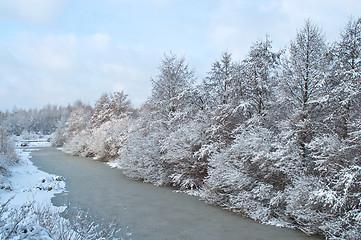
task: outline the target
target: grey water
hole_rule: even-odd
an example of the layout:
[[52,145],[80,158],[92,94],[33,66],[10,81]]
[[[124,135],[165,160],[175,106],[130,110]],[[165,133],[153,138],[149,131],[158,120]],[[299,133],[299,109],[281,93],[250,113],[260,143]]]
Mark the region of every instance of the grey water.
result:
[[124,176],[121,170],[112,168],[103,163],[89,158],[75,157],[54,148],[40,148],[40,151],[33,151],[31,160],[40,169],[47,172],[65,177],[67,192],[54,197],[52,201],[56,206],[68,205],[68,216],[72,216],[80,209],[87,211],[97,219],[106,223],[115,220],[122,229],[123,233],[132,232],[131,239],[138,240],[168,239],[209,240],[215,239],[260,240],[266,240],[270,239],[285,240],[295,239],[303,240],[320,239],[316,237],[310,237],[297,230],[286,229],[273,226],[263,225],[252,220],[233,213],[220,207],[209,205],[195,197],[182,193],[176,192],[170,187],[159,187],[131,180]]

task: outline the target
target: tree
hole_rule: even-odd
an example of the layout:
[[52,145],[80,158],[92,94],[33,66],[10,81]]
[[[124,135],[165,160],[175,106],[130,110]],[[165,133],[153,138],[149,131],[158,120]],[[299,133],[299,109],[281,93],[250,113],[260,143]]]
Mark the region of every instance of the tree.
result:
[[263,41],[257,41],[251,46],[250,50],[246,59],[242,61],[242,65],[241,69],[242,73],[244,90],[246,98],[250,103],[251,109],[249,110],[251,114],[255,113],[259,115],[263,115],[271,100],[271,90],[274,85],[274,76],[273,71],[274,71],[279,58],[279,54],[273,53],[271,51],[271,41],[267,38]]
[[207,132],[207,139],[208,143],[206,152],[212,152],[222,148],[233,140],[232,132],[244,119],[247,106],[244,101],[244,96],[239,64],[232,61],[232,56],[228,53],[223,53],[221,59],[212,64],[212,68],[208,75],[204,80],[202,86],[203,96],[206,108],[205,113],[209,120]]
[[351,17],[348,22],[341,34],[341,41],[337,44],[338,50],[336,54],[339,61],[339,66],[345,70],[361,70],[361,18],[354,19]]
[[287,85],[289,93],[294,98],[293,105],[306,112],[310,102],[316,100],[320,93],[321,89],[321,85],[326,67],[326,60],[325,56],[327,48],[326,47],[325,39],[319,28],[309,20],[307,20],[303,29],[297,32],[295,41],[292,41],[289,50],[289,57],[285,60],[284,71],[284,80]]
[[65,130],[65,134],[67,141],[68,141],[77,134],[83,130],[85,130],[89,125],[90,117],[91,119],[93,109],[88,105],[86,105],[80,101],[77,101],[72,108],[68,119],[65,125],[66,125]]
[[122,91],[122,92],[105,93],[99,98],[95,104],[94,111],[92,116],[90,120],[91,127],[94,128],[99,127],[106,122],[119,118],[123,115],[129,114],[129,111],[131,111],[131,102],[126,98],[129,96]]
[[213,63],[211,70],[206,78],[203,83],[204,90],[208,93],[208,100],[211,104],[215,106],[225,104],[229,104],[238,100],[243,95],[241,83],[240,78],[240,73],[239,64],[234,63],[232,60],[232,55],[226,52],[221,55],[222,56],[220,60]]
[[156,78],[151,80],[153,85],[152,92],[152,96],[150,100],[153,104],[159,108],[159,113],[168,116],[180,109],[182,105],[178,100],[179,95],[188,87],[194,83],[194,71],[189,69],[189,65],[185,63],[185,58],[179,58],[175,55],[171,53],[170,55],[165,55],[163,60],[158,68],[160,73]]
[[198,107],[191,108],[191,106],[199,105],[198,101],[191,101],[191,99],[197,100],[196,93],[193,88],[194,78],[194,71],[189,69],[184,58],[178,58],[175,54],[165,55],[159,67],[160,74],[154,79],[152,79],[153,88],[151,97],[142,108],[140,112],[140,117],[135,123],[130,130],[129,144],[128,151],[125,158],[120,161],[126,175],[132,178],[141,179],[159,185],[168,185],[172,184],[172,180],[171,175],[176,167],[174,166],[182,164],[178,161],[183,161],[188,158],[174,158],[174,156],[166,153],[173,149],[180,148],[179,141],[171,141],[174,132],[185,123],[185,118],[189,117],[191,112],[195,114]]
[[285,91],[287,97],[285,103],[290,106],[289,110],[290,114],[289,130],[293,132],[297,142],[302,151],[302,158],[305,159],[308,152],[305,145],[311,141],[315,120],[312,115],[317,112],[320,105],[320,101],[323,101],[324,85],[325,74],[327,65],[326,58],[327,49],[324,37],[319,28],[308,19],[303,28],[297,32],[296,39],[292,41],[287,54],[283,60],[283,65],[282,78],[286,86]]
[[329,121],[334,125],[330,127],[343,139],[348,138],[352,128],[353,123],[358,114],[358,108],[357,106],[360,100],[361,56],[361,18],[354,20],[350,17],[349,21],[341,33],[341,40],[334,45],[333,54],[334,55],[332,73],[329,77],[330,86],[327,88],[330,96],[329,102],[330,108],[329,112],[333,112],[330,116]]
[[146,103],[140,110],[138,119],[129,127],[129,135],[126,146],[122,148],[122,158],[117,159],[117,162],[123,170],[124,174],[130,178],[152,183],[156,185],[169,185],[169,181],[163,161],[161,159],[160,141],[166,137],[168,133],[165,124],[155,118],[160,116],[154,113],[155,109],[152,104]]

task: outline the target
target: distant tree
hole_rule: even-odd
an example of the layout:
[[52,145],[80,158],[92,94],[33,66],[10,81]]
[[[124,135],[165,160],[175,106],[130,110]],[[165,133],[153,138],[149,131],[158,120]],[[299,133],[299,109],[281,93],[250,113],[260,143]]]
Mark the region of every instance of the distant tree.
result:
[[80,101],[77,101],[72,108],[68,119],[66,123],[66,130],[65,134],[67,139],[70,139],[78,133],[86,129],[89,125],[90,117],[91,119],[93,109],[88,105],[85,104]]
[[123,114],[123,117],[131,111],[131,102],[127,99],[128,95],[123,92],[115,92],[111,93],[105,93],[99,98],[95,104],[94,111],[92,116],[90,122],[91,127],[94,128],[98,127],[105,123],[105,122],[120,118]]

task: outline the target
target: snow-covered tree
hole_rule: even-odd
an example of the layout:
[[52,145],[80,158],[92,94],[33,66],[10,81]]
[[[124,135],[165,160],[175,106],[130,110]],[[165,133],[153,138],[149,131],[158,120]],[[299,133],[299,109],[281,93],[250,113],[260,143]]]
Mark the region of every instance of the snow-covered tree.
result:
[[153,113],[158,108],[153,108],[153,104],[145,104],[140,110],[138,119],[131,126],[130,125],[128,143],[126,147],[121,149],[122,153],[122,157],[117,160],[118,164],[123,170],[124,174],[130,178],[152,183],[156,185],[168,185],[170,184],[163,161],[161,160],[160,141],[166,137],[168,133],[167,131],[166,124],[156,119],[159,115]]
[[207,133],[208,144],[204,148],[204,152],[212,152],[222,148],[233,140],[232,134],[233,130],[238,127],[240,123],[249,117],[247,111],[248,107],[244,100],[244,96],[240,69],[240,65],[232,60],[231,54],[227,53],[223,53],[221,59],[214,62],[212,68],[208,75],[204,80],[202,86],[202,96],[206,106],[205,113],[209,119]]
[[168,185],[172,184],[184,188],[196,188],[200,186],[206,173],[207,165],[205,161],[195,153],[202,147],[204,128],[203,122],[200,117],[200,113],[204,108],[204,103],[198,90],[193,86],[194,78],[194,74],[185,62],[184,58],[179,59],[174,55],[166,56],[159,67],[160,73],[157,78],[152,80],[153,84],[152,96],[142,108],[140,113],[140,117],[130,131],[129,146],[129,151],[126,158],[120,160],[125,172],[128,176],[146,181],[150,181],[158,185]]
[[233,103],[239,100],[243,95],[243,90],[240,79],[240,69],[239,65],[232,61],[232,55],[226,52],[222,54],[221,59],[213,63],[211,70],[206,78],[203,83],[204,91],[208,93],[207,101],[214,106]]
[[287,58],[285,59],[284,70],[284,81],[288,88],[287,89],[293,100],[291,104],[304,111],[306,111],[310,103],[318,99],[322,86],[322,82],[326,68],[326,58],[325,56],[327,49],[324,36],[320,29],[309,20],[307,20],[303,28],[297,32],[295,40],[291,42]]
[[[82,155],[82,153],[86,147],[87,140],[89,139],[89,134],[86,132],[89,126],[89,122],[92,115],[92,108],[88,105],[83,104],[81,101],[77,101],[71,109],[69,117],[66,122],[65,127],[64,135],[66,140],[64,146],[64,150],[72,153],[75,155]],[[91,155],[90,153],[86,155]]]
[[320,176],[324,184],[311,195],[312,204],[320,207],[320,211],[332,214],[332,218],[325,221],[321,227],[328,235],[331,238],[338,238],[355,239],[360,238],[360,218],[361,214],[360,201],[361,178],[360,174],[361,158],[361,89],[361,68],[360,64],[361,56],[361,30],[360,19],[354,20],[351,18],[341,34],[341,40],[335,44],[333,51],[333,61],[331,74],[328,75],[327,98],[327,113],[325,114],[324,123],[327,127],[327,131],[319,132],[318,137],[313,139],[308,146],[312,152],[312,156],[315,161],[315,169]]
[[92,115],[92,108],[88,105],[83,104],[81,101],[77,101],[73,106],[66,124],[67,130],[67,135],[70,137],[81,131],[85,129],[89,126],[89,121]]
[[271,41],[267,38],[263,41],[257,41],[251,46],[250,50],[246,59],[242,61],[242,68],[241,66],[243,84],[244,88],[243,91],[246,96],[246,100],[249,101],[251,107],[250,107],[249,111],[251,115],[255,114],[262,115],[265,113],[265,109],[270,106],[269,105],[272,99],[272,87],[274,87],[275,76],[274,71],[280,55],[275,53],[271,52]]
[[339,61],[339,65],[342,69],[346,70],[361,70],[361,18],[355,19],[351,17],[348,22],[341,34],[341,40],[338,44],[338,50],[336,53]]
[[119,118],[123,115],[124,116],[131,111],[131,102],[127,99],[128,95],[123,92],[115,92],[111,93],[105,93],[99,98],[95,104],[94,111],[90,121],[92,129],[100,126],[104,123],[111,120]]
[[324,96],[324,86],[325,74],[327,67],[327,63],[326,59],[327,48],[324,37],[319,28],[308,19],[303,28],[297,32],[296,39],[292,41],[283,61],[282,72],[281,76],[286,87],[285,90],[286,99],[284,104],[289,105],[289,121],[288,128],[289,134],[294,135],[298,144],[302,151],[301,158],[307,158],[308,151],[306,148],[306,144],[311,141],[314,129],[315,120],[312,114],[317,113]]
[[194,71],[190,68],[186,62],[185,58],[180,58],[175,55],[171,53],[170,55],[165,55],[163,60],[158,68],[160,72],[158,76],[154,79],[152,79],[152,96],[150,102],[159,109],[159,114],[162,114],[168,117],[178,110],[182,107],[182,103],[179,101],[179,97],[184,90],[193,85],[194,81]]
[[129,117],[123,117],[119,119],[113,119],[102,124],[100,127],[91,129],[90,131],[91,135],[88,141],[89,149],[91,149],[95,158],[101,160],[107,161],[114,160],[121,156],[121,151],[127,147],[128,133],[129,128],[132,123],[133,119]]

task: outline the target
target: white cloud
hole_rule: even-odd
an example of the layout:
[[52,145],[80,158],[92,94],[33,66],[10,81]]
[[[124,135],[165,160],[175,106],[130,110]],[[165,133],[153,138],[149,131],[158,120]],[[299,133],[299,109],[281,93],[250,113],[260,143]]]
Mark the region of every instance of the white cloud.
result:
[[51,23],[57,18],[67,4],[68,0],[8,0],[0,2],[0,9],[6,10],[7,13],[12,17],[18,18],[27,24],[44,25]]
[[358,18],[361,7],[361,0],[266,0],[252,1],[248,0],[200,1],[160,0],[107,0],[103,1],[35,0],[0,0],[0,24],[5,23],[1,29],[0,51],[0,110],[4,109],[3,105],[8,104],[7,109],[15,104],[26,107],[43,105],[48,102],[62,104],[73,102],[79,98],[92,104],[104,91],[124,90],[138,106],[151,92],[150,78],[156,76],[158,72],[157,67],[164,53],[172,51],[187,58],[190,65],[196,64],[195,69],[202,79],[214,61],[219,58],[222,51],[229,51],[235,60],[243,59],[247,53],[251,43],[269,34],[275,50],[286,46],[295,35],[297,29],[303,26],[305,19],[309,17],[325,31],[328,39],[336,39],[341,29],[347,21],[347,17],[352,14]]
[[[150,74],[155,68],[154,56],[152,52],[141,51],[142,49],[114,42],[108,33],[96,33],[80,36],[72,33],[70,34],[50,34],[46,36],[24,34],[20,35],[14,44],[15,48],[9,50],[0,46],[0,98],[0,109],[10,109],[15,105],[23,107],[41,106],[49,103],[66,105],[79,99],[92,104],[103,92],[116,91],[123,91],[129,95],[136,106],[144,102],[151,91]],[[5,102],[4,99],[13,99]]]
[[77,58],[77,37],[73,34],[67,34],[63,35],[50,35],[40,38],[32,36],[23,36],[20,45],[19,43],[20,49],[19,50],[24,59],[30,67],[40,69],[45,69],[49,70],[62,71],[71,69],[76,66]]
[[224,44],[226,45],[231,42],[236,38],[238,38],[239,33],[238,32],[237,28],[231,26],[225,25],[220,24],[213,29],[212,35],[212,39],[215,44],[219,45]]
[[110,44],[111,40],[111,38],[108,34],[104,33],[96,33],[87,38],[89,41],[90,47],[92,47],[94,51],[95,50],[103,52],[105,52],[109,51]]
[[352,15],[359,16],[361,7],[361,1],[357,0],[316,0],[297,0],[293,1],[283,0],[279,0],[281,4],[280,5],[280,12],[286,16],[289,22],[290,27],[292,26],[294,29],[303,27],[304,21],[309,18],[316,24],[324,30],[329,41],[335,41],[339,36],[340,30],[345,26],[348,17]]

